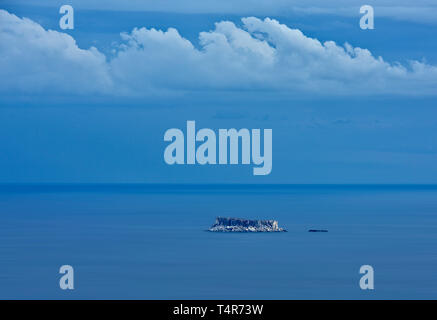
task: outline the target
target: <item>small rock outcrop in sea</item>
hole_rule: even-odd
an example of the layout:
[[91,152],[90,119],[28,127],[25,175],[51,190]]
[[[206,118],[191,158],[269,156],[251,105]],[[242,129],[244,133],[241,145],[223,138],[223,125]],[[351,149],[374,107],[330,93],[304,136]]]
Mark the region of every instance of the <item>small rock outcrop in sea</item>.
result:
[[308,232],[328,232],[328,230],[322,229],[312,229],[308,230]]
[[239,218],[235,218],[217,217],[215,222],[208,231],[215,232],[286,232],[286,230],[278,226],[278,222],[275,220],[252,220]]

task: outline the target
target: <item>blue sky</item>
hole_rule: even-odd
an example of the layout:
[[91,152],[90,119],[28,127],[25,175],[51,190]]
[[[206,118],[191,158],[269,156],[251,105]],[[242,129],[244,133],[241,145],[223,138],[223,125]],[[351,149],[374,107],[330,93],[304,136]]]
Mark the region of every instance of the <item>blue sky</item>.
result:
[[[343,1],[293,1],[256,2],[242,1],[231,7],[227,1],[191,1],[183,7],[174,2],[133,2],[107,1],[104,6],[95,1],[72,1],[75,12],[75,29],[65,32],[58,27],[60,1],[40,1],[38,6],[29,6],[23,1],[3,1],[0,28],[0,86],[0,182],[59,182],[236,183],[435,183],[437,176],[436,116],[437,56],[436,52],[437,11],[430,1],[380,1],[375,6],[375,30],[360,30],[359,25],[359,1]],[[167,166],[163,160],[165,129],[184,128],[187,120],[195,120],[199,128],[273,128],[273,170],[269,176],[255,177],[251,174],[252,166]]]

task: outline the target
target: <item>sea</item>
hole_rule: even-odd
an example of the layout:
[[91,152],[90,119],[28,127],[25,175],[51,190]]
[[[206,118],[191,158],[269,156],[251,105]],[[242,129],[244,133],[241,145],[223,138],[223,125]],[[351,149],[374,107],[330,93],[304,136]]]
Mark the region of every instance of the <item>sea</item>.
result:
[[[0,184],[0,299],[437,299],[437,185],[224,185],[72,184]],[[254,219],[274,219],[289,232],[282,233],[215,233],[206,231],[218,216]],[[72,266],[74,273],[74,290],[62,290],[60,267],[64,265]],[[362,266],[371,266],[373,273],[373,289],[363,289],[360,283]],[[329,232],[312,233],[309,229],[325,229]]]

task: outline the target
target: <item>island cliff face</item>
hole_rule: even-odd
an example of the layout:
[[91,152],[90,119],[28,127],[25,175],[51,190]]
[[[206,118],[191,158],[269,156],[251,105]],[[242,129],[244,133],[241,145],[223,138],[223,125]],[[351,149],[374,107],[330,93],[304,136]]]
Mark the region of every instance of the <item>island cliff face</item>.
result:
[[235,218],[217,217],[215,223],[210,227],[209,231],[214,232],[286,232],[286,230],[278,226],[278,221],[274,220],[251,220],[239,218]]

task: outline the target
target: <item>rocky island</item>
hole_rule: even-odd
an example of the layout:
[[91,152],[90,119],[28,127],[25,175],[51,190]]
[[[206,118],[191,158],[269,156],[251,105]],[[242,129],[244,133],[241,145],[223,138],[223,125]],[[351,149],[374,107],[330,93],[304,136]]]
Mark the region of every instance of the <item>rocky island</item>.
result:
[[217,217],[215,223],[207,230],[213,232],[286,232],[286,230],[278,226],[278,221],[274,220],[253,220],[238,218]]

